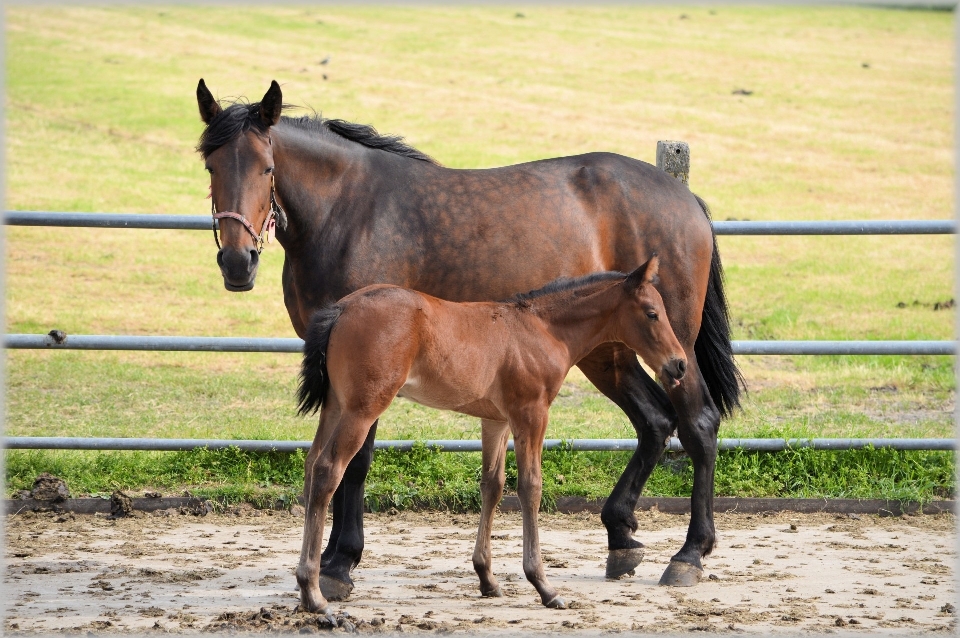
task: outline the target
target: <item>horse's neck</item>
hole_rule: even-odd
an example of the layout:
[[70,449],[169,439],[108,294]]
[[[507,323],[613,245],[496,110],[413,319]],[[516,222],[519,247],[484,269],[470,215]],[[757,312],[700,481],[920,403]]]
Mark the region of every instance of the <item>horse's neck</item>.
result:
[[367,149],[361,145],[332,139],[326,134],[300,130],[288,124],[278,124],[271,132],[274,148],[276,198],[288,215],[290,227],[286,233],[278,229],[277,237],[284,249],[289,251],[296,243],[298,237],[310,237],[337,204],[347,172],[361,173],[366,163]]
[[614,282],[609,288],[585,297],[570,297],[557,303],[546,304],[538,314],[550,333],[565,345],[570,355],[572,365],[602,343],[616,339],[616,324],[618,305],[621,295],[620,286]]

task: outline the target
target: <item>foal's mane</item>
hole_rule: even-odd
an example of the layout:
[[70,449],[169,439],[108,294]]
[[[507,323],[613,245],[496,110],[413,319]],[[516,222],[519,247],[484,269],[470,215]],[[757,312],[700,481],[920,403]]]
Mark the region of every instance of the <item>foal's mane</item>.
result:
[[[405,143],[402,136],[379,134],[373,126],[353,123],[338,119],[326,119],[317,114],[298,117],[282,117],[280,121],[299,129],[323,134],[327,132],[333,133],[340,137],[368,147],[426,162],[437,164],[435,160],[428,155]],[[230,142],[244,132],[252,131],[264,137],[269,129],[259,116],[260,103],[248,103],[238,100],[218,114],[202,133],[196,149],[205,158],[222,146]],[[282,110],[297,108],[293,105],[284,104]]]
[[520,308],[529,308],[534,300],[549,296],[567,292],[574,297],[587,296],[597,291],[601,283],[625,279],[629,274],[616,271],[607,271],[594,273],[574,278],[561,277],[536,290],[524,293],[519,293],[505,300],[506,303],[514,303]]

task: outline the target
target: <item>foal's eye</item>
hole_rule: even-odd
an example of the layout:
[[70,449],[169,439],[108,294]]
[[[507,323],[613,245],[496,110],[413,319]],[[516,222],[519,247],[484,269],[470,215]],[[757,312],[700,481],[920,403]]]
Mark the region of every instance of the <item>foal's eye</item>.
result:
[[212,175],[214,172],[213,168],[208,166],[204,168],[208,173]]
[[650,319],[655,321],[658,320],[658,315],[655,311],[650,311],[646,313],[646,316]]
[[263,173],[268,175],[273,173],[274,169],[274,167],[268,167]]

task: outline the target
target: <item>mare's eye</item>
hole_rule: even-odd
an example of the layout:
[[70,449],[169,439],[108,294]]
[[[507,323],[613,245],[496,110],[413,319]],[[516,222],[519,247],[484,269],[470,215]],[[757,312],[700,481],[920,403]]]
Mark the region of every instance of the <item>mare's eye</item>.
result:
[[658,316],[656,312],[654,311],[650,311],[646,313],[647,317],[652,320],[658,320]]
[[208,166],[205,168],[208,173],[212,175],[214,172],[212,168]]
[[274,167],[269,167],[265,170],[264,174],[272,174],[274,170]]

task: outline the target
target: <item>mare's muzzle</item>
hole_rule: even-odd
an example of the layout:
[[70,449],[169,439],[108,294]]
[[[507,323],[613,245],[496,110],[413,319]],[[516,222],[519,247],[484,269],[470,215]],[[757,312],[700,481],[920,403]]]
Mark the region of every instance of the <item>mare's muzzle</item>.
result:
[[255,248],[243,249],[237,249],[224,245],[217,254],[217,261],[223,277],[225,287],[228,291],[237,292],[249,291],[254,287],[259,261],[259,254]]
[[674,387],[679,385],[680,380],[684,377],[686,370],[686,363],[685,359],[679,358],[672,358],[662,367],[662,375],[664,379],[670,381],[667,387]]

